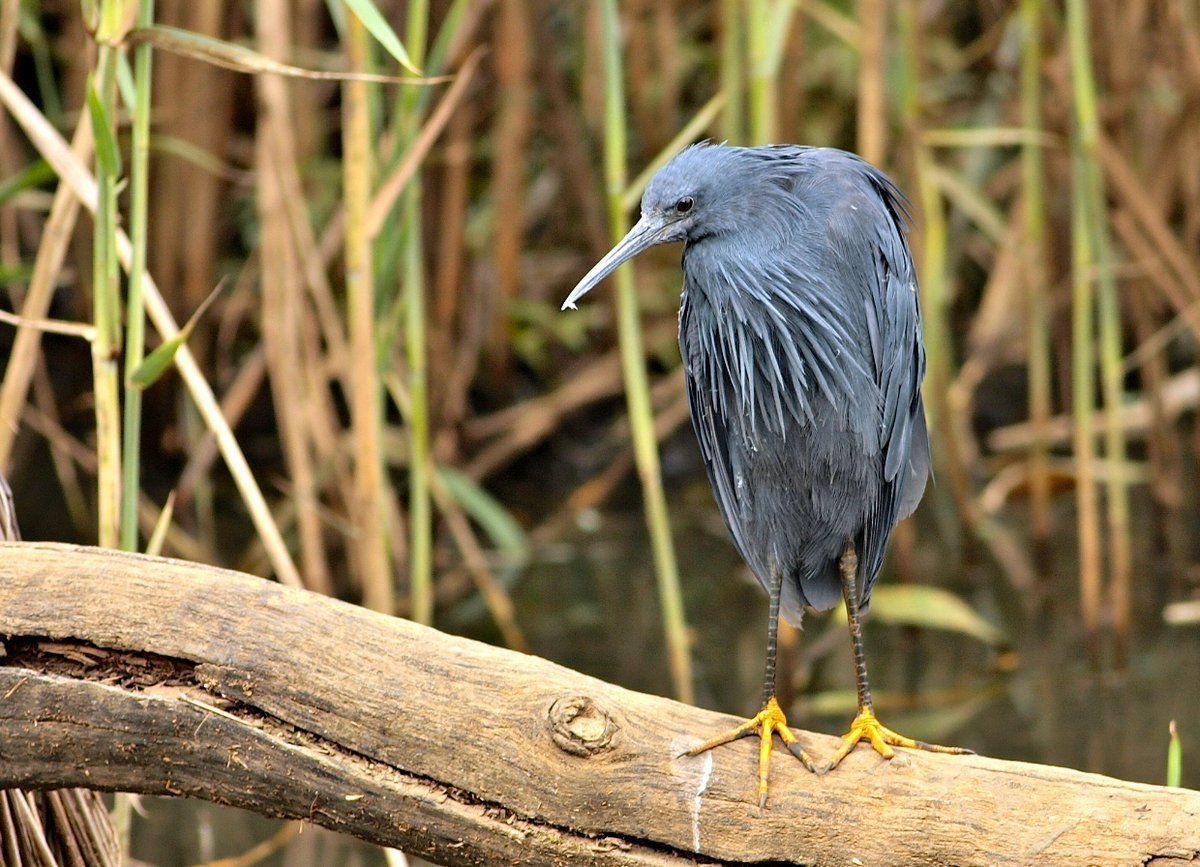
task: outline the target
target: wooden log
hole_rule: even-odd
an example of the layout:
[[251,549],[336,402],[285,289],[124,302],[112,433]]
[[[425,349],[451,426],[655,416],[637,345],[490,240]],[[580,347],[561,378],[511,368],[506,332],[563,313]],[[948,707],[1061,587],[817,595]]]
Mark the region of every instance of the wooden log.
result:
[[[680,756],[687,746],[734,723],[730,717],[619,688],[531,656],[513,653],[245,575],[191,563],[80,547],[0,544],[0,631],[7,654],[0,661],[0,786],[79,786],[199,797],[272,815],[299,818],[450,864],[532,864],[667,865],[740,862],[792,864],[1032,864],[1167,865],[1200,859],[1200,793],[1130,783],[1065,769],[989,759],[906,752],[888,763],[862,748],[829,776],[811,776],[781,750],[773,762],[771,801],[764,811],[755,806],[755,743],[749,739],[697,758]],[[832,749],[834,739],[800,731],[801,742],[820,755]]]

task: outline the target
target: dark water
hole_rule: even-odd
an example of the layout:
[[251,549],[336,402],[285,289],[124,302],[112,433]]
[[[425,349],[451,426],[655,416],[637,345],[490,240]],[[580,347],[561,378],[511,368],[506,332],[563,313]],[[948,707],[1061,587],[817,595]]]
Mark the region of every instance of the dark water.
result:
[[[1060,551],[1044,604],[1032,611],[986,555],[961,563],[942,548],[924,513],[919,518],[914,564],[918,579],[953,590],[1009,635],[1012,648],[1002,652],[960,634],[867,623],[866,643],[877,708],[888,725],[916,738],[963,745],[990,756],[1066,766],[1159,785],[1165,780],[1168,721],[1179,720],[1184,746],[1184,785],[1200,788],[1200,627],[1171,627],[1161,624],[1161,596],[1147,581],[1135,585],[1136,632],[1125,671],[1093,672],[1082,649],[1072,552]],[[670,695],[653,568],[635,491],[628,491],[614,511],[584,515],[560,540],[539,550],[512,590],[520,618],[535,652],[568,666],[638,690]],[[669,492],[688,617],[694,633],[697,700],[703,706],[743,715],[758,709],[767,598],[733,552],[704,485],[690,483]],[[191,864],[244,851],[272,834],[280,825],[240,811],[189,802],[147,799],[148,816],[136,822],[134,855],[161,866]],[[791,679],[797,695],[788,712],[794,726],[840,735],[853,715],[852,670],[844,628],[825,616],[808,617],[793,658]],[[385,864],[381,851],[314,828],[308,828],[279,853],[260,862],[267,865]],[[471,602],[448,614],[442,627],[495,641],[489,625]],[[1073,525],[1063,524],[1062,538],[1073,538]],[[814,647],[829,650],[811,658]]]

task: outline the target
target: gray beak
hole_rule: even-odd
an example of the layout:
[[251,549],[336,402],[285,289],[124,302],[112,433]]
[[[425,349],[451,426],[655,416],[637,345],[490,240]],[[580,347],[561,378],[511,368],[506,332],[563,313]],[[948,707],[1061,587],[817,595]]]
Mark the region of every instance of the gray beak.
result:
[[661,216],[657,217],[642,216],[621,241],[616,244],[579,282],[570,293],[564,302],[561,309],[575,308],[577,301],[622,264],[651,247],[664,242],[663,233],[666,223]]

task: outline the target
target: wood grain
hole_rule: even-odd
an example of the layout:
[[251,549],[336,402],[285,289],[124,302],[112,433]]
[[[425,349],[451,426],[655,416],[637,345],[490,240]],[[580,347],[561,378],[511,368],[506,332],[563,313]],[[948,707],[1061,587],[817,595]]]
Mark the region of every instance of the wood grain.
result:
[[[0,544],[0,631],[9,655],[0,660],[0,787],[69,785],[193,796],[313,822],[453,864],[668,864],[730,862],[798,864],[1032,864],[1163,865],[1200,859],[1200,793],[1130,783],[1059,768],[970,757],[906,753],[888,764],[862,749],[827,777],[810,776],[784,754],[774,759],[770,805],[762,811],[754,804],[754,744],[747,740],[695,759],[679,755],[693,742],[734,723],[731,718],[607,684],[534,657],[505,651],[249,576],[201,565],[81,547]],[[801,742],[824,754],[834,739],[801,731]]]

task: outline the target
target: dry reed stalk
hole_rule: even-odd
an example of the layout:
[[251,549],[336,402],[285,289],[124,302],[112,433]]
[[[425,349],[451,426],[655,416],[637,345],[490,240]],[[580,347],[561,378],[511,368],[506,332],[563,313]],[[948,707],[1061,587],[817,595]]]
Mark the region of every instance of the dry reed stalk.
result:
[[[168,299],[173,309],[194,310],[207,296],[217,281],[215,265],[220,259],[219,243],[225,230],[222,200],[228,184],[224,179],[186,160],[160,159],[156,162],[153,196],[153,269],[160,282],[171,287]],[[228,152],[236,106],[233,72],[164,51],[156,53],[156,62],[164,67],[155,89],[171,98],[160,100],[162,111],[156,118],[156,133],[181,139],[204,153],[219,155]],[[167,22],[213,39],[236,35],[230,0],[210,0],[200,3],[164,4],[163,12],[171,17]],[[206,363],[205,341],[197,340],[194,348]],[[187,202],[187,208],[178,207],[178,202]]]
[[496,7],[494,66],[497,91],[497,108],[494,128],[495,150],[492,167],[492,238],[497,280],[497,299],[489,342],[488,352],[500,381],[507,378],[510,339],[507,312],[512,303],[520,294],[520,267],[524,227],[525,159],[530,130],[532,96],[529,77],[530,55],[530,13],[525,0],[499,0]]
[[578,80],[578,104],[586,127],[591,135],[597,135],[603,130],[605,106],[604,69],[604,50],[602,26],[602,7],[600,3],[588,3],[581,16],[580,27],[579,65],[573,76]]
[[[1124,664],[1130,627],[1129,594],[1131,549],[1127,482],[1124,477],[1126,446],[1117,415],[1123,401],[1120,349],[1121,327],[1099,153],[1100,125],[1097,88],[1092,67],[1087,6],[1080,0],[1070,0],[1066,8],[1075,126],[1072,142],[1074,174],[1072,218],[1073,230],[1073,277],[1076,287],[1076,337],[1084,344],[1076,349],[1075,388],[1084,392],[1089,405],[1080,417],[1080,428],[1086,428],[1091,420],[1091,368],[1098,356],[1102,395],[1106,410],[1104,428],[1105,456],[1110,467],[1106,487],[1106,505],[1109,584],[1103,600],[1096,595],[1102,592],[1103,575],[1096,551],[1081,556],[1081,591],[1084,597],[1084,619],[1092,645],[1096,642],[1101,606],[1107,602],[1116,640],[1116,660],[1119,667]],[[1084,487],[1092,487],[1090,457],[1081,458]],[[1094,495],[1085,492],[1080,504],[1081,520],[1094,518],[1083,501]],[[1099,528],[1088,528],[1080,541],[1090,546]],[[1091,334],[1093,314],[1098,318],[1098,335]],[[1079,398],[1075,406],[1080,410],[1084,398]]]
[[1080,608],[1090,656],[1094,666],[1099,662],[1098,636],[1101,624],[1102,582],[1100,519],[1096,477],[1094,431],[1094,386],[1093,381],[1094,351],[1093,316],[1094,294],[1091,271],[1093,260],[1090,235],[1084,213],[1086,206],[1083,198],[1080,157],[1073,159],[1073,198],[1077,200],[1072,209],[1072,401],[1074,416],[1072,447],[1075,462],[1077,525],[1079,552]]
[[[381,404],[375,335],[375,298],[372,244],[367,225],[367,211],[371,194],[371,168],[374,163],[370,123],[369,86],[360,80],[343,83],[343,191],[346,219],[344,260],[349,330],[351,426],[354,438],[355,488],[350,514],[357,535],[352,550],[356,553],[365,606],[386,613],[395,613],[395,586],[389,562],[387,533],[384,518],[384,467],[380,444]],[[364,26],[353,16],[347,16],[344,39],[351,70],[366,71],[369,64],[368,34]]]
[[[32,274],[20,313],[25,320],[38,320],[47,316],[57,280],[63,265],[79,211],[79,199],[67,183],[60,182],[55,192],[49,215],[45,223]],[[7,363],[3,382],[0,386],[0,469],[8,465],[21,413],[40,353],[41,333],[37,328],[19,327]],[[86,115],[81,115],[72,138],[71,149],[80,162],[89,161],[92,151],[92,134]]]
[[[289,241],[307,299],[296,302],[301,309],[295,339],[306,362],[302,367],[308,404],[304,427],[316,464],[336,466],[333,483],[343,504],[352,503],[355,499],[353,461],[341,443],[341,425],[330,388],[330,380],[336,381],[345,395],[352,394],[350,353],[346,333],[327,271],[328,260],[323,258],[310,218],[300,174],[300,161],[305,158],[299,148],[297,116],[293,103],[289,124],[290,159],[281,159],[272,164],[276,181],[280,186],[282,211],[289,233]],[[288,98],[297,96],[293,90]],[[329,484],[319,487],[328,490]]]
[[876,165],[884,165],[887,149],[888,117],[887,113],[888,9],[888,0],[857,0],[857,15],[861,28],[856,115],[858,153],[866,160]]
[[669,140],[678,126],[683,59],[681,55],[677,0],[660,0],[653,5],[653,34],[654,56],[657,66],[655,78],[657,83],[655,105],[658,128],[649,143],[655,148],[661,147],[661,143]]
[[[262,290],[261,328],[275,411],[297,515],[301,571],[307,588],[329,595],[333,591],[318,506],[319,496],[307,430],[314,410],[322,405],[308,393],[306,373],[315,360],[304,350],[301,319],[309,314],[302,306],[304,301],[302,268],[288,217],[287,191],[280,176],[296,165],[290,82],[281,76],[255,76],[259,107],[255,143],[257,200],[261,229],[260,271]],[[256,32],[259,52],[278,61],[285,61],[291,44],[290,4],[285,0],[259,0]]]
[[0,0],[0,67],[7,75],[11,73],[16,54],[18,34],[18,26],[20,19],[20,0]]
[[624,43],[623,63],[627,83],[629,87],[629,111],[635,133],[640,138],[651,142],[661,130],[651,92],[653,83],[658,81],[654,68],[654,49],[646,24],[652,4],[658,0],[626,0],[621,10],[624,27]]
[[576,370],[573,376],[553,391],[522,402],[492,415],[475,419],[468,435],[483,437],[489,428],[495,431],[495,439],[476,452],[465,468],[467,475],[476,480],[483,479],[497,471],[553,433],[567,414],[591,403],[621,394],[622,384],[619,352],[612,351],[594,362]]
[[[223,182],[189,161],[162,157],[154,162],[155,181],[151,193],[150,213],[156,215],[149,229],[153,271],[168,291],[168,303],[176,310],[192,310],[201,303],[216,282],[213,266],[221,233],[217,213]],[[185,141],[206,153],[221,154],[225,149],[232,106],[229,72],[170,52],[159,52],[156,57],[154,89],[157,94],[171,94],[171,99],[159,99],[155,117],[156,134]],[[228,0],[199,3],[174,2],[160,2],[159,22],[180,27],[214,39],[222,36],[222,24],[228,20]],[[197,340],[194,350],[207,365],[205,341]],[[179,207],[179,202],[188,202],[188,208]]]
[[[252,404],[266,378],[265,352],[261,345],[241,359],[236,375],[226,388],[219,405],[222,415],[232,427],[236,428]],[[177,506],[181,507],[189,500],[198,479],[207,475],[218,455],[217,442],[212,430],[206,430],[203,438],[192,446],[187,461],[176,483]]]
[[31,405],[26,407],[23,417],[24,422],[76,466],[89,475],[93,476],[97,473],[98,461],[94,450],[69,433],[63,425],[56,412],[44,412],[41,408]]
[[[352,456],[348,451],[331,384],[338,379],[338,364],[321,340],[321,329],[310,308],[301,302],[302,314],[299,319],[298,341],[301,356],[307,360],[303,367],[305,393],[310,401],[306,432],[317,476],[315,483],[319,501],[331,505],[328,501],[333,497],[344,515],[346,503],[352,500],[354,487]],[[389,486],[385,489],[386,499],[395,501],[395,491]],[[404,546],[401,539],[393,545],[402,550]],[[341,364],[341,372],[348,366]]]
[[[1024,225],[1024,276],[1027,312],[1027,374],[1030,419],[1038,438],[1030,455],[1030,521],[1033,540],[1039,551],[1037,562],[1042,575],[1049,575],[1048,546],[1051,530],[1049,457],[1043,434],[1051,412],[1051,375],[1049,347],[1049,322],[1046,213],[1044,190],[1045,177],[1041,144],[1027,141],[1022,147],[1022,190]],[[1041,32],[1043,24],[1041,0],[1022,0],[1020,9],[1023,44],[1020,65],[1020,98],[1022,127],[1026,130],[1041,130],[1043,124],[1041,91],[1042,37]]]
[[[460,104],[452,114],[447,127],[447,140],[441,150],[443,164],[440,179],[436,263],[431,320],[432,324],[431,368],[443,370],[452,369],[453,348],[459,310],[459,301],[466,273],[465,226],[469,201],[470,170],[473,164],[472,135],[477,119],[476,109],[469,100]],[[458,413],[450,411],[451,401],[443,383],[439,391],[437,419],[439,428],[453,428],[461,419]]]
[[[585,510],[598,508],[615,492],[619,485],[635,467],[633,448],[623,448],[614,455],[604,469],[576,486],[565,500],[566,507],[549,517],[529,534],[530,540],[536,544],[549,542],[560,537],[579,514]],[[663,377],[653,388],[656,405],[666,404],[656,410],[654,422],[655,439],[661,444],[690,422],[690,410],[682,374],[678,372]],[[620,441],[629,438],[628,423],[619,420],[604,439]]]
[[[797,73],[811,63],[814,52],[813,30],[809,16],[801,14],[796,17],[787,35],[777,73],[778,81],[778,127],[780,140],[789,142],[800,141],[816,142],[817,134],[811,131],[810,111],[814,96],[804,76]],[[792,4],[798,13],[805,11],[805,3]],[[851,109],[847,107],[847,117]]]

